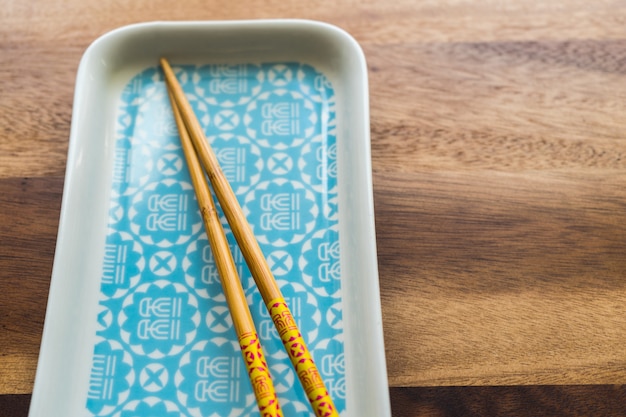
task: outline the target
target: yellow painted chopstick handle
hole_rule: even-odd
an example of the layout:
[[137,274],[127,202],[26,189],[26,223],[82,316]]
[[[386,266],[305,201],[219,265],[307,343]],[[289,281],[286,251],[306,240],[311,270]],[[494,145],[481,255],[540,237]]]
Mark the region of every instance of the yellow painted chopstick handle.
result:
[[256,332],[250,332],[239,336],[239,342],[246,367],[255,395],[260,413],[262,417],[283,417],[267,365],[260,344],[259,338]]
[[269,313],[283,343],[311,405],[317,417],[339,417],[331,397],[328,391],[291,313],[284,299],[278,298],[269,302],[267,306]]

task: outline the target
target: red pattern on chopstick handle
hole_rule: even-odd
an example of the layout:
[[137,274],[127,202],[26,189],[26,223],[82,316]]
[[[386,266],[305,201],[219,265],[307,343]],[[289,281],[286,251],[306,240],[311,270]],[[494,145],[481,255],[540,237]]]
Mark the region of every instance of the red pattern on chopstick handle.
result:
[[239,337],[239,341],[242,353],[257,402],[261,417],[283,417],[271,378],[268,367],[265,361],[258,335],[254,332],[250,332],[244,334]]
[[269,302],[267,305],[269,312],[299,378],[315,413],[317,417],[339,417],[332,400],[300,332],[286,303],[283,298],[277,298]]

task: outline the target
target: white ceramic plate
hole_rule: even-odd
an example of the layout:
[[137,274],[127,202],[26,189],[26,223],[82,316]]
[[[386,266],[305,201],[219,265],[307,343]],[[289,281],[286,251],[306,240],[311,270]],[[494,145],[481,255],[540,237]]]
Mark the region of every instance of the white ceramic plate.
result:
[[[220,374],[209,375],[208,359],[221,358],[237,368],[228,318],[223,317],[223,298],[206,268],[211,261],[202,251],[206,244],[198,219],[166,102],[157,60],[163,55],[171,61],[226,167],[257,235],[305,335],[343,416],[390,416],[379,294],[371,178],[367,72],[364,55],[354,39],[338,28],[324,23],[296,20],[216,22],[157,22],[128,26],[104,35],[88,48],[79,66],[60,224],[42,344],[30,413],[30,417],[145,414],[190,415],[258,415],[238,369],[217,386],[208,387]],[[312,415],[276,343],[246,268],[241,266],[242,280],[268,356],[285,415]],[[178,313],[156,302],[182,306]]]

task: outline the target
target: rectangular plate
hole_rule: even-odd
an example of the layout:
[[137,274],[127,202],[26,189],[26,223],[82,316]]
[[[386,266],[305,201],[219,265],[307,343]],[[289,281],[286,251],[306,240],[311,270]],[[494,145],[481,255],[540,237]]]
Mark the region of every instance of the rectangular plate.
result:
[[[245,211],[342,416],[390,416],[378,284],[372,196],[366,63],[357,42],[343,31],[324,23],[296,20],[228,22],[158,22],[127,26],[105,35],[89,46],[79,66],[60,224],[45,325],[30,416],[122,416],[127,415],[212,416],[258,415],[212,260],[181,151],[158,60],[162,56],[169,58]],[[313,414],[233,239],[233,252],[285,416]]]

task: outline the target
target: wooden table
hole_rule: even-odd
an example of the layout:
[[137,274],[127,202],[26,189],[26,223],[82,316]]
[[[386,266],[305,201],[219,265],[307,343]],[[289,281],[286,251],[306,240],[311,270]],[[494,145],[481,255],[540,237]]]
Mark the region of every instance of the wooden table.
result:
[[144,1],[49,0],[45,2],[0,0],[0,416],[26,417],[40,343],[56,237],[66,159],[75,76],[80,57],[90,42],[108,30],[134,22],[158,20],[207,20],[298,17],[326,21],[346,29],[361,43],[369,63],[373,170],[380,280],[389,382],[394,416],[451,416],[626,415],[626,329],[626,3],[617,0],[509,1],[448,0],[278,1]]

